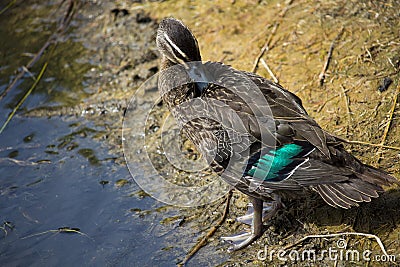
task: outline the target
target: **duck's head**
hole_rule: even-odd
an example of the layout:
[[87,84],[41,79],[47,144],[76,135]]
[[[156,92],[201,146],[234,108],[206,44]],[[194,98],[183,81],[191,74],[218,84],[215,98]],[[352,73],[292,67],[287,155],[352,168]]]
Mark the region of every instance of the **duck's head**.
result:
[[158,30],[156,39],[157,47],[163,57],[163,65],[169,66],[177,64],[182,64],[186,65],[185,62],[201,61],[201,58],[197,40],[189,29],[180,21],[174,18],[165,18],[160,22]]

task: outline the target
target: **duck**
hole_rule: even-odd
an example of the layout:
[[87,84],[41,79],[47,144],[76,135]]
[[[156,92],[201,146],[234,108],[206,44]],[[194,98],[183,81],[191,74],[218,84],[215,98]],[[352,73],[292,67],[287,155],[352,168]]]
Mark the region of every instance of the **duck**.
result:
[[274,217],[279,209],[285,206],[283,200],[303,196],[310,191],[319,195],[325,203],[335,208],[350,209],[378,197],[380,192],[384,192],[383,186],[389,186],[400,183],[395,177],[384,171],[363,163],[344,148],[345,140],[322,129],[314,119],[310,117],[304,107],[300,98],[280,85],[254,73],[237,70],[220,62],[202,62],[198,41],[190,29],[179,19],[168,17],[160,21],[156,37],[156,44],[161,56],[161,65],[158,80],[158,87],[161,97],[182,130],[197,148],[214,172],[221,176],[224,181],[249,197],[250,213],[237,219],[251,225],[251,231],[221,239],[233,243],[232,250],[239,250],[251,244],[265,232],[264,222]]

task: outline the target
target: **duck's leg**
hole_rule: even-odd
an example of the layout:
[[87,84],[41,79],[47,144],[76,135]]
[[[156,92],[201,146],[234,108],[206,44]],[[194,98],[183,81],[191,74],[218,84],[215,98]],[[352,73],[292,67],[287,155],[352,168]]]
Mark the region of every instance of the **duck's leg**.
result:
[[[241,217],[237,218],[238,221],[251,225],[251,232],[248,232],[241,234],[229,237],[222,237],[223,240],[232,242],[234,244],[231,250],[238,250],[243,248],[250,244],[263,234],[264,230],[263,222],[264,222],[274,217],[278,210],[284,206],[279,195],[275,194],[272,194],[274,201],[266,203],[261,200],[249,196],[252,205],[249,205],[248,214]],[[252,223],[248,223],[250,218]]]
[[[250,201],[248,204],[248,208],[246,214],[242,216],[236,218],[237,221],[243,223],[247,225],[252,225],[253,218],[254,212],[253,204]],[[264,223],[265,222],[267,217],[270,217],[269,214],[272,210],[274,207],[274,202],[263,202],[263,207],[262,211],[263,215],[262,215]]]
[[280,196],[276,194],[272,194],[272,196],[274,200],[271,204],[271,207],[269,208],[269,212],[264,215],[263,216],[263,222],[267,221],[274,217],[279,210],[284,207],[285,207],[284,204],[283,204]]
[[[243,248],[250,244],[263,234],[264,231],[263,226],[263,202],[262,200],[251,197],[250,198],[254,210],[252,223],[251,226],[251,232],[238,235],[230,237],[222,237],[222,239],[226,241],[230,241],[234,243],[232,250],[238,250]],[[234,244],[238,242],[241,242],[237,244]]]

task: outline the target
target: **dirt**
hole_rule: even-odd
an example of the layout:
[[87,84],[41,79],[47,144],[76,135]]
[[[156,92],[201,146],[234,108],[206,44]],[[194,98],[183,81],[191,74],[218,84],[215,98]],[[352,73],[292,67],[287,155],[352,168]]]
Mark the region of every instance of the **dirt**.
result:
[[[392,109],[393,101],[398,97],[400,54],[400,3],[396,1],[377,2],[361,1],[204,1],[174,0],[170,1],[118,1],[114,4],[97,1],[88,1],[81,11],[82,19],[78,38],[91,50],[90,63],[96,67],[87,73],[91,81],[88,87],[93,94],[77,106],[29,111],[29,116],[85,116],[106,129],[95,137],[111,147],[118,159],[117,164],[124,164],[121,141],[121,131],[123,115],[131,96],[140,85],[158,71],[158,53],[155,46],[155,33],[157,21],[167,16],[173,16],[182,20],[191,28],[198,39],[203,60],[220,61],[242,70],[251,71],[255,61],[263,46],[268,42],[268,48],[262,57],[283,86],[300,96],[307,111],[325,129],[339,136],[352,140],[400,147],[399,103]],[[268,229],[262,238],[246,249],[228,255],[228,260],[220,266],[262,266],[266,263],[281,266],[294,262],[284,262],[274,258],[272,262],[257,259],[257,254],[266,244],[270,248],[279,249],[300,239],[306,235],[347,232],[362,232],[376,234],[381,238],[389,254],[395,254],[400,260],[399,190],[390,190],[380,198],[359,208],[346,211],[333,209],[321,202],[319,198],[302,199],[287,203],[286,208],[268,223]],[[190,209],[180,209],[182,221],[176,236],[182,243],[193,245],[221,216],[223,210],[222,199],[213,204]],[[244,226],[233,220],[245,212],[247,199],[235,191],[228,219],[196,257],[201,258],[200,262],[207,262],[207,253],[225,253],[227,246],[221,244],[219,237],[243,230]],[[383,169],[400,178],[400,155],[398,150],[353,144],[346,147],[364,162]],[[376,254],[382,254],[375,240],[359,237],[345,237],[350,247],[363,251],[368,248]],[[303,243],[298,250],[312,248],[319,250],[336,244],[336,239],[315,238]],[[153,130],[148,132],[155,152],[159,145],[156,140],[159,134],[154,128],[164,117],[165,107],[160,107],[160,111],[154,115]],[[165,165],[165,160],[160,157],[153,160],[159,163],[159,169],[173,174],[175,181],[185,181],[187,174]],[[324,83],[321,87],[319,76],[327,58],[331,45],[343,28],[343,32],[334,44],[331,60]],[[389,77],[394,81],[383,93],[378,90],[385,77]],[[264,77],[272,78],[260,62],[256,72]],[[184,148],[189,157],[199,157],[189,143]],[[326,259],[314,264],[320,266],[331,266],[333,262]],[[349,262],[337,261],[335,266],[348,266]],[[372,262],[369,266],[386,266],[385,263]],[[360,266],[367,263],[354,261],[351,265]],[[313,262],[307,262],[308,266],[314,266]],[[305,264],[297,260],[296,264]]]

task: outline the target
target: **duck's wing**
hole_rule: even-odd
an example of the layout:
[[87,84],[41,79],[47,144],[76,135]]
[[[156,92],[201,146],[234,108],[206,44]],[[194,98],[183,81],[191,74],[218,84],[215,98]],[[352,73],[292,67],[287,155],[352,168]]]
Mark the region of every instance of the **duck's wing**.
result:
[[305,141],[311,144],[319,150],[325,157],[330,158],[330,154],[327,143],[338,141],[333,137],[320,128],[318,124],[309,116],[302,105],[301,101],[298,97],[281,86],[255,74],[246,72],[241,72],[234,69],[221,63],[211,62],[205,64],[205,69],[209,71],[214,78],[210,85],[203,90],[202,95],[206,97],[219,100],[223,102],[236,112],[248,130],[251,135],[261,140],[265,133],[272,133],[276,147],[297,141]]
[[[210,62],[205,64],[207,70],[211,71],[215,78],[214,83],[203,88],[201,95],[206,98],[216,99],[224,103],[234,110],[246,127],[248,131],[257,141],[250,144],[250,157],[243,181],[236,185],[239,190],[249,193],[249,187],[253,194],[268,195],[274,191],[289,191],[310,188],[318,192],[327,203],[335,207],[349,208],[360,202],[370,201],[372,197],[377,197],[383,186],[398,182],[395,178],[384,172],[363,164],[354,157],[345,151],[339,139],[322,130],[314,120],[308,116],[299,98],[279,85],[269,81],[253,73],[240,72],[222,64]],[[276,146],[265,145],[262,139],[263,130],[271,132]],[[270,111],[265,114],[260,111]]]
[[[259,185],[256,190],[260,195],[269,194],[273,191],[294,191],[305,188],[308,188],[318,192],[325,202],[334,207],[349,208],[353,206],[358,206],[358,202],[368,202],[377,197],[379,192],[383,192],[382,186],[388,186],[394,184],[400,185],[398,180],[384,171],[375,168],[361,163],[359,160],[344,150],[343,145],[329,146],[332,156],[330,160],[325,160],[319,151],[315,149],[306,155],[296,154],[294,148],[281,152],[285,147],[278,148],[274,158],[268,155],[272,152],[262,154],[260,158],[249,169],[245,178],[250,181],[250,183]],[[303,147],[292,144],[298,150],[303,150]]]

